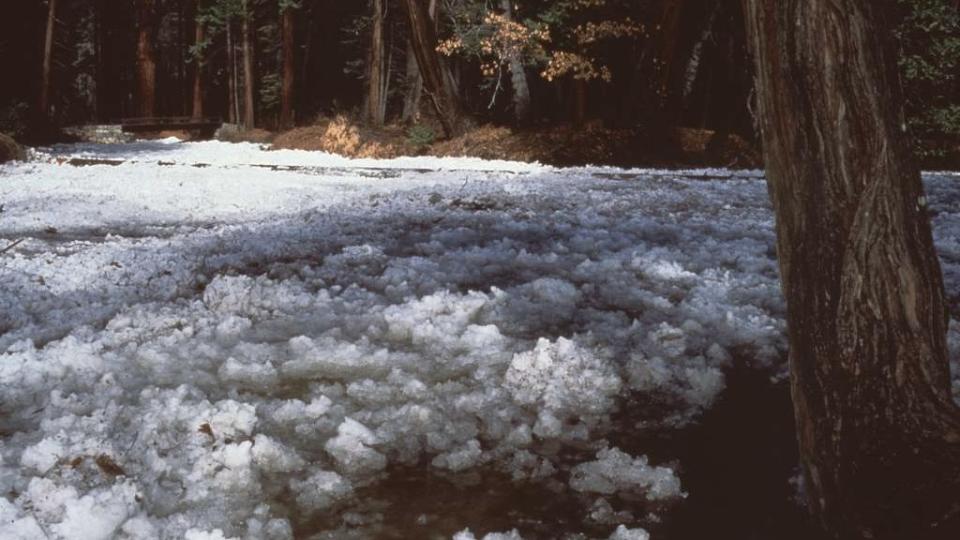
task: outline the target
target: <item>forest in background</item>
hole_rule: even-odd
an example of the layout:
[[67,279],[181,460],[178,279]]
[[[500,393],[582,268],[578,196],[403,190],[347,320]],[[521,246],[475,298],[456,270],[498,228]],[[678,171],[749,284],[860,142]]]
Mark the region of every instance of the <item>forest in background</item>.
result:
[[[400,125],[413,143],[460,135],[473,125],[492,124],[534,132],[552,126],[602,125],[606,129],[632,130],[648,144],[664,144],[664,129],[678,127],[708,130],[721,137],[731,133],[755,144],[752,63],[747,52],[739,1],[727,0],[118,0],[41,0],[18,3],[16,16],[0,20],[0,61],[9,77],[0,89],[0,130],[28,142],[50,138],[51,127],[90,123],[113,123],[123,118],[174,116],[216,117],[230,123],[277,131],[344,114],[367,126]],[[919,154],[932,164],[955,164],[960,136],[960,0],[897,0],[889,3],[890,38],[899,50],[909,115]],[[419,66],[426,61],[429,72],[425,78]]]

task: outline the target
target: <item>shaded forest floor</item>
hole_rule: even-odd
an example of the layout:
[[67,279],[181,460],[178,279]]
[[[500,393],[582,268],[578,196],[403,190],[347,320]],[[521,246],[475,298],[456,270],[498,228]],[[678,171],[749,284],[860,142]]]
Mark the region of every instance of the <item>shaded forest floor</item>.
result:
[[559,166],[593,165],[679,167],[686,166],[709,166],[739,168],[756,168],[762,166],[761,154],[753,144],[736,135],[721,136],[710,130],[682,128],[673,128],[657,133],[644,133],[638,129],[610,129],[595,121],[581,126],[565,125],[541,126],[520,130],[488,125],[475,127],[462,136],[447,140],[437,140],[434,134],[440,130],[425,126],[389,125],[379,129],[365,127],[344,116],[320,120],[316,124],[276,134],[260,130],[244,133],[234,132],[226,135],[233,141],[272,142],[274,149],[320,150],[349,157],[368,158],[387,158],[422,155],[445,157],[470,157],[541,163]]

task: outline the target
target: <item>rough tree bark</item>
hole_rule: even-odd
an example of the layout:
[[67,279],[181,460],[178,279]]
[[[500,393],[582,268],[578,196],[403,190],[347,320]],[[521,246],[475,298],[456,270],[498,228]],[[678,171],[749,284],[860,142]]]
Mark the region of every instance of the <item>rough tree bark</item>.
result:
[[294,124],[294,106],[295,66],[295,23],[294,8],[288,4],[283,10],[282,17],[283,47],[282,46],[283,60],[281,96],[281,109],[279,121],[281,128],[286,129],[292,128]]
[[802,462],[810,508],[833,538],[960,538],[960,413],[951,396],[945,337],[947,320],[941,271],[933,243],[922,183],[907,144],[896,63],[880,20],[881,3],[865,0],[743,0],[757,71],[759,106],[771,196],[776,213],[778,252],[783,288],[787,300],[792,388]]
[[41,116],[45,118],[49,116],[51,85],[52,61],[53,53],[54,35],[56,23],[56,16],[57,0],[49,0],[44,47],[44,54],[42,72],[41,90],[39,99],[38,108]]
[[193,59],[194,67],[193,75],[192,102],[192,117],[195,119],[200,119],[204,117],[203,102],[203,79],[204,59],[199,47],[205,40],[205,28],[203,23],[198,19],[200,3],[200,0],[195,0],[193,13],[194,15],[194,45],[198,47],[196,55]]
[[[511,75],[511,83],[513,92],[512,99],[514,109],[514,113],[517,123],[523,125],[527,123],[530,117],[531,99],[529,87],[524,66],[520,58],[515,56],[510,58],[509,63],[509,67]],[[512,20],[512,0],[501,0],[501,7],[507,20]]]
[[384,0],[373,0],[372,5],[371,24],[372,22],[371,41],[368,62],[368,81],[366,99],[364,106],[364,115],[367,122],[376,127],[383,126],[385,121],[387,100],[387,68],[384,29],[385,16],[384,9]]
[[156,0],[137,0],[137,110],[139,115],[143,117],[150,117],[155,116],[156,100],[156,70],[155,41],[157,20],[156,19]]
[[424,84],[424,89],[435,109],[446,137],[454,137],[463,133],[465,129],[465,118],[453,83],[443,66],[440,56],[436,49],[437,39],[433,23],[426,8],[421,0],[405,0],[404,3],[409,19],[413,48]]
[[247,0],[244,0],[242,4],[243,8],[242,21],[242,35],[243,41],[242,45],[243,55],[244,87],[244,107],[243,124],[245,129],[253,129],[255,126],[255,107],[254,74],[253,39],[250,23],[253,15],[248,6]]

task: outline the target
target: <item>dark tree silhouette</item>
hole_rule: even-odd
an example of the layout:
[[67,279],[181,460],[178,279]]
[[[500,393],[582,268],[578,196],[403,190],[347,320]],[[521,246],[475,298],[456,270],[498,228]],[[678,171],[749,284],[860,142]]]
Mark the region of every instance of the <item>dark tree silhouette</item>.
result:
[[282,69],[281,108],[279,123],[281,128],[291,128],[294,124],[294,107],[295,67],[295,8],[291,5],[287,5],[283,8],[281,19],[283,44],[282,45],[283,62]]
[[155,116],[156,100],[156,73],[157,69],[155,45],[157,19],[156,0],[137,0],[137,104],[139,116],[150,117]]
[[374,126],[380,127],[384,124],[386,114],[389,78],[387,48],[385,38],[385,8],[383,0],[373,0],[372,4],[371,23],[372,28],[367,70],[367,87],[366,100],[364,106],[364,115],[367,122]]
[[50,111],[51,75],[52,71],[53,49],[56,20],[57,0],[49,0],[48,9],[44,48],[41,89],[39,100],[39,110],[41,115],[47,116]]

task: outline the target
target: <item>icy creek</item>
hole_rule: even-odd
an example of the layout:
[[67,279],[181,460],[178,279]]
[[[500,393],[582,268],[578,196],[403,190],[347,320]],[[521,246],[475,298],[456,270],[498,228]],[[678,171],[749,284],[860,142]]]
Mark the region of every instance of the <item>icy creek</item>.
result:
[[[735,367],[766,371],[773,380],[784,376],[784,303],[778,287],[771,214],[764,180],[757,172],[558,169],[534,164],[427,158],[355,161],[320,153],[267,150],[255,145],[162,141],[126,145],[66,146],[37,150],[30,162],[0,166],[0,250],[20,239],[0,259],[0,539],[195,539],[382,538],[390,532],[383,516],[396,501],[366,496],[398,470],[418,467],[467,485],[488,474],[580,501],[570,539],[647,540],[647,527],[685,496],[680,462],[657,463],[609,444],[608,436],[618,430],[681,429],[712,405],[725,387],[725,372]],[[960,356],[960,177],[944,173],[925,176],[953,319],[949,339],[955,369]],[[408,520],[425,538],[537,539],[537,527],[516,523],[517,531],[472,530],[414,510]],[[627,409],[631,424],[617,423]]]

